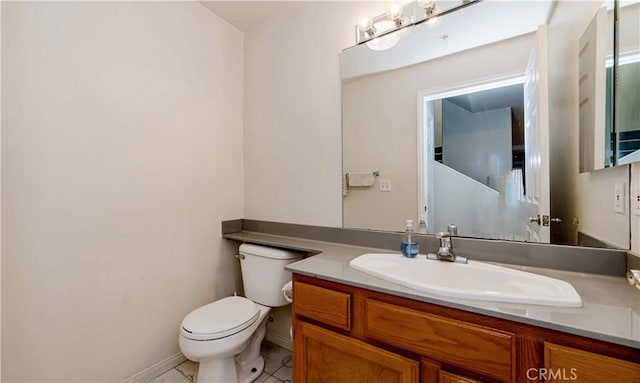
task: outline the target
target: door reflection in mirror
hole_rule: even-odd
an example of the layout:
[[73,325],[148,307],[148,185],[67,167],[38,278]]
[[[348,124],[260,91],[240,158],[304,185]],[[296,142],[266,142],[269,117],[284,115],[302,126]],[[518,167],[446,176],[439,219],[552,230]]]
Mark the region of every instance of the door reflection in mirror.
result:
[[451,222],[456,222],[462,236],[509,239],[522,241],[529,240],[526,228],[522,223],[537,212],[525,201],[524,102],[523,76],[516,77],[434,95],[423,95],[423,111],[422,136],[426,139],[422,149],[426,160],[421,180],[424,190],[424,202],[420,209],[424,211],[429,231],[436,232]]

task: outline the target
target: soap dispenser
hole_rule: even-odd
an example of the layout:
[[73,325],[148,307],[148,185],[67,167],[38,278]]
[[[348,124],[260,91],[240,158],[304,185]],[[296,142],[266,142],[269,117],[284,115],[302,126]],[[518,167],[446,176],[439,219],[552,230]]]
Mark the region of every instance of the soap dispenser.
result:
[[413,222],[412,220],[406,220],[406,227],[404,237],[400,247],[403,256],[410,258],[414,258],[418,255],[419,251],[418,243],[416,241],[414,237]]

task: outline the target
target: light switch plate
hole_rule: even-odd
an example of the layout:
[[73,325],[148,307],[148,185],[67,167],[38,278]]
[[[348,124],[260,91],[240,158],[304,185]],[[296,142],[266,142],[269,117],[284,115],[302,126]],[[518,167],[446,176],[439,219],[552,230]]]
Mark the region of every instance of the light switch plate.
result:
[[615,184],[614,193],[614,211],[618,213],[623,214],[625,213],[625,183],[617,183]]
[[391,190],[391,180],[385,179],[381,179],[379,182],[379,190],[382,192],[390,192]]

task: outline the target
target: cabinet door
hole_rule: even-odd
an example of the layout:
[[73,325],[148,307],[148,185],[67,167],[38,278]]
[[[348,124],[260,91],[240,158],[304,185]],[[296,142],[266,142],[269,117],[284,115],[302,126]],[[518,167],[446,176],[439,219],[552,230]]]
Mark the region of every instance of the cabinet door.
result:
[[479,383],[481,382],[475,380],[457,375],[443,371],[440,371],[439,376],[439,383]]
[[442,366],[440,362],[422,357],[421,364],[421,383],[481,383],[480,381],[455,374],[442,370]]
[[373,346],[363,342],[298,320],[294,329],[294,382],[300,383],[418,383],[419,367],[418,362]]
[[627,383],[635,383],[640,382],[640,365],[633,363],[609,357],[580,350],[548,343],[545,343],[545,354],[546,382],[557,382],[570,380],[577,383],[595,383],[604,382]]

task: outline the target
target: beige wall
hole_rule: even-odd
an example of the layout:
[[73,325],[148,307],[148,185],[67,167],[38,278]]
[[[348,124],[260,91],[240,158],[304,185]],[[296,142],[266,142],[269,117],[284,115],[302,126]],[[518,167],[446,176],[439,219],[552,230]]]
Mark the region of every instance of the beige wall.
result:
[[354,21],[363,13],[374,15],[384,12],[388,4],[383,2],[304,2],[284,8],[276,15],[245,33],[245,140],[244,144],[245,162],[245,218],[329,226],[342,226],[341,171],[341,101],[340,51],[354,43]]
[[625,214],[617,213],[614,210],[615,183],[624,182],[628,190],[629,184],[629,169],[626,165],[578,175],[578,188],[577,209],[580,220],[579,227],[580,231],[609,244],[624,249],[629,248],[629,206],[625,206],[626,210]]
[[242,96],[242,34],[198,3],[2,3],[2,177],[2,331],[3,381],[117,382],[179,351],[177,341],[179,324],[185,314],[200,305],[232,293],[238,285],[237,264],[232,246],[220,238],[220,220],[243,217]]

